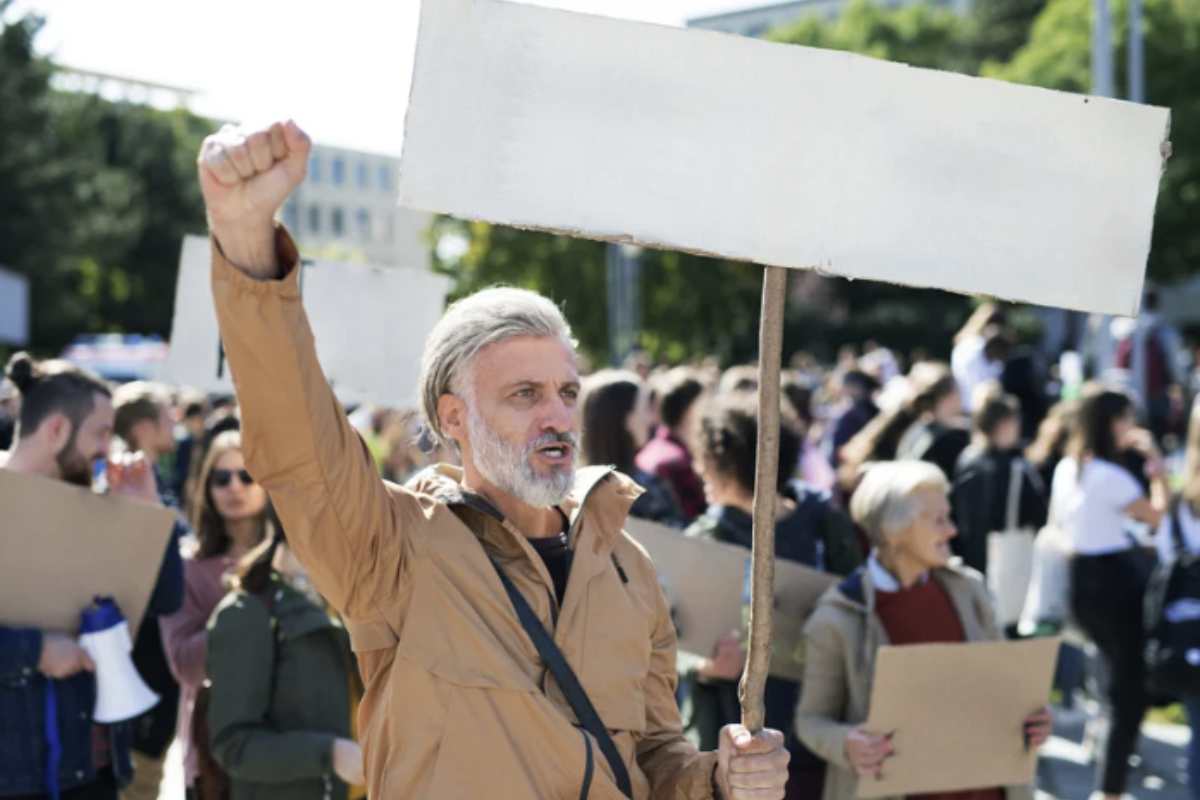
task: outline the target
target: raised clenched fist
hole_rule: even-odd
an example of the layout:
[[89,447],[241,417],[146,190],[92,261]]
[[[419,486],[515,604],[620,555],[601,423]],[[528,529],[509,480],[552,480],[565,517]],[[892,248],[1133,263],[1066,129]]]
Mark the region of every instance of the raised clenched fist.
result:
[[312,140],[291,120],[248,133],[230,125],[204,139],[198,159],[198,171],[211,229],[230,260],[250,271],[265,271],[274,267],[273,218],[288,196],[305,178]]

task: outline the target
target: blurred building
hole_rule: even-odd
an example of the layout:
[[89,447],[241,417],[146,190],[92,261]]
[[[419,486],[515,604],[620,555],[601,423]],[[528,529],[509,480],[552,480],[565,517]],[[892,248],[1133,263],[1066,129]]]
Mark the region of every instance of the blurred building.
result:
[[397,206],[399,158],[315,144],[310,157],[308,175],[304,183],[292,194],[282,211],[282,218],[306,255],[335,260],[345,258],[386,266],[399,266],[422,269],[428,266],[431,250],[424,237],[432,216]]
[[308,177],[283,207],[283,221],[306,252],[321,254],[323,258],[347,257],[385,266],[406,266],[424,269],[430,259],[430,248],[424,239],[432,215],[396,206],[398,158],[316,144],[308,161]]
[[[399,266],[423,269],[429,265],[430,249],[423,237],[432,220],[432,215],[397,207],[397,182],[399,162],[398,158],[315,144],[310,160],[308,178],[286,203],[281,215],[305,256],[330,260],[363,261],[381,266]],[[193,89],[57,64],[53,85],[59,90],[94,94],[114,102],[128,102],[168,110],[180,108],[192,110],[201,93]],[[227,120],[214,120],[215,127]]]
[[[753,37],[762,37],[772,28],[794,22],[806,16],[815,15],[829,19],[836,17],[847,4],[849,0],[789,0],[789,1],[749,7],[733,11],[692,18],[687,21],[688,27],[719,31]],[[972,0],[876,0],[877,4],[884,7],[897,7],[922,3],[951,8],[960,13],[965,13],[970,7]]]

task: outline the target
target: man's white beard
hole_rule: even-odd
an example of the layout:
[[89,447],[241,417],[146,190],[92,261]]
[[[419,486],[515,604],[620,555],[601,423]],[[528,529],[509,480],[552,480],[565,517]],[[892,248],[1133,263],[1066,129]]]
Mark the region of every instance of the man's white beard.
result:
[[[572,433],[542,435],[522,448],[513,446],[494,433],[472,405],[468,410],[468,428],[474,465],[490,483],[528,505],[536,507],[555,507],[565,500],[574,484],[574,459],[577,452],[577,437]],[[531,457],[538,448],[558,442],[565,442],[571,444],[572,464],[563,470],[555,469],[547,476],[538,475],[532,466]]]

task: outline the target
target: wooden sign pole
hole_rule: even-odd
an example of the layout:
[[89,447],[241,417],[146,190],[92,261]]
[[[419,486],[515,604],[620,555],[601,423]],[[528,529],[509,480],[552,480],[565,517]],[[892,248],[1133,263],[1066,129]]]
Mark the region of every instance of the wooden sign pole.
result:
[[780,395],[783,323],[788,270],[778,267],[764,267],[759,340],[759,412],[754,503],[750,632],[747,661],[740,687],[742,722],[754,734],[765,727],[764,689],[770,663],[774,593],[774,550],[780,428]]

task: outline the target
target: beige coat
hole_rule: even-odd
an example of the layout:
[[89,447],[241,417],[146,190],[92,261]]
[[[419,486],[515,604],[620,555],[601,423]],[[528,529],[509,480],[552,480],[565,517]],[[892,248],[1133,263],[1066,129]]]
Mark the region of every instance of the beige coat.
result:
[[[812,751],[829,763],[823,800],[853,800],[857,795],[857,778],[845,755],[846,736],[868,716],[876,652],[889,642],[883,626],[875,612],[875,590],[868,570],[862,570],[863,603],[849,597],[835,586],[826,593],[806,625],[806,668],[795,726],[797,734]],[[954,566],[934,571],[933,578],[941,583],[954,603],[964,628],[967,641],[992,641],[1004,638],[994,618],[992,601],[980,576],[968,568]],[[1034,800],[1033,787],[1017,786],[1006,788],[1007,800]]]
[[674,695],[676,636],[653,566],[642,548],[621,531],[629,506],[641,490],[620,475],[582,474],[580,487],[565,508],[571,519],[569,536],[575,555],[565,596],[555,624],[553,583],[543,563],[522,535],[506,523],[459,505],[458,473],[447,468],[407,489],[381,481],[365,444],[348,423],[319,366],[309,325],[301,304],[295,246],[281,230],[276,247],[289,274],[277,281],[254,281],[225,261],[214,241],[213,292],[223,342],[242,409],[244,450],[249,471],[267,488],[294,548],[318,587],[348,623],[366,689],[359,715],[371,798],[522,798],[556,800],[579,797],[589,745],[595,762],[592,800],[619,800],[621,795],[595,742],[576,728],[574,716],[518,621],[487,554],[497,559],[564,652],[624,756],[637,799],[711,798],[716,754],[700,752],[684,738]]

